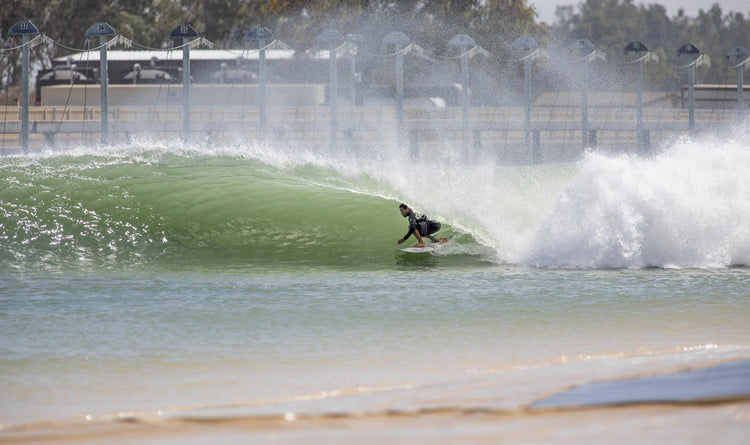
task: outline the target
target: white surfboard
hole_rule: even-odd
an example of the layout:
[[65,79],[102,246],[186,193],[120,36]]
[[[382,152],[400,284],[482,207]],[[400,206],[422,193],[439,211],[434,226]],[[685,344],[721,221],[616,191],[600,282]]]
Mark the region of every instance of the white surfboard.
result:
[[423,253],[435,251],[443,245],[443,243],[433,243],[427,242],[429,243],[425,243],[425,247],[415,247],[413,246],[399,249],[404,252],[413,253]]

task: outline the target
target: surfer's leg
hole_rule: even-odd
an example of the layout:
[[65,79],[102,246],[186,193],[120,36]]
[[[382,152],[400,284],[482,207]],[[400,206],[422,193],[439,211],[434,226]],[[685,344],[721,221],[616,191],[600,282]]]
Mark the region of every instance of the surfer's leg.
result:
[[438,232],[440,230],[441,226],[440,222],[437,222],[433,223],[429,224],[428,223],[430,240],[433,242],[442,242],[440,238],[437,238],[437,237],[433,235]]

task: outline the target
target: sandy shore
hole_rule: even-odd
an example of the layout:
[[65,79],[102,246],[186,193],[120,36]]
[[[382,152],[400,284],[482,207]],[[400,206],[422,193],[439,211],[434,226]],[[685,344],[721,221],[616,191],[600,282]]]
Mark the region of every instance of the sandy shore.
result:
[[750,436],[750,359],[705,368],[654,376],[593,383],[572,388],[515,410],[480,408],[456,408],[424,409],[411,412],[388,412],[365,414],[332,414],[316,416],[278,415],[242,417],[213,417],[209,416],[156,418],[132,416],[104,422],[52,423],[13,427],[0,432],[0,443],[96,443],[183,444],[298,443],[498,443],[667,443],[744,444]]
[[631,405],[618,407],[575,409],[535,412],[459,412],[450,410],[416,415],[382,415],[339,418],[331,417],[288,420],[281,418],[153,423],[145,422],[124,422],[102,425],[83,425],[51,426],[3,433],[0,438],[3,443],[125,443],[158,444],[174,443],[189,444],[292,443],[427,443],[441,444],[477,442],[482,443],[668,443],[743,444],[750,435],[750,401],[712,404],[650,405]]

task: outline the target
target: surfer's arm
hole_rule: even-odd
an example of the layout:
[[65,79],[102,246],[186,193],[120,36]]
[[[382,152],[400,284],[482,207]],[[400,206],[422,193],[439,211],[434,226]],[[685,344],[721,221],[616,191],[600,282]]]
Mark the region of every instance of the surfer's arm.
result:
[[416,239],[417,239],[417,243],[414,247],[424,247],[425,245],[421,235],[419,231],[416,227],[416,224],[412,225],[410,225],[409,230],[405,236],[397,242],[399,243],[397,244],[402,244],[413,233]]
[[398,240],[398,244],[401,244],[406,241],[411,234],[414,230],[410,227],[410,229],[405,236]]
[[416,221],[411,218],[410,219],[410,223],[408,231],[404,237],[401,239],[404,241],[409,238],[412,234],[413,232],[417,237],[419,236],[419,232],[417,229],[417,225]]
[[413,232],[418,241],[418,243],[423,245],[423,242],[419,233],[417,229],[417,224],[415,216],[414,217],[413,213],[409,215],[409,229],[405,236],[398,241],[398,245],[404,242],[410,237]]
[[414,247],[425,247],[425,244],[423,240],[421,235],[417,229],[416,231],[415,229],[414,234],[418,242]]

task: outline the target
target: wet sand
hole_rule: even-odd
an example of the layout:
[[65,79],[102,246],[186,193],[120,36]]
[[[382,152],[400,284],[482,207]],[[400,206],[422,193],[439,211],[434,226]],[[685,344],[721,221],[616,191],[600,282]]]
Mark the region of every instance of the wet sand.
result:
[[705,368],[662,375],[587,384],[556,394],[515,410],[484,408],[438,408],[413,411],[360,414],[333,414],[314,416],[278,415],[243,417],[177,417],[173,418],[123,417],[115,421],[78,423],[42,424],[15,428],[0,432],[0,443],[128,443],[151,444],[178,443],[182,444],[295,443],[498,443],[707,443],[742,444],[750,435],[750,359]]
[[526,411],[510,412],[470,412],[444,411],[411,415],[384,415],[338,418],[334,417],[288,420],[282,418],[154,423],[144,422],[126,422],[103,425],[54,426],[1,434],[2,443],[125,443],[156,444],[175,443],[186,444],[293,443],[429,443],[442,444],[475,442],[482,443],[669,443],[742,444],[750,437],[750,403],[743,401],[717,404],[650,405],[547,411],[532,413]]

